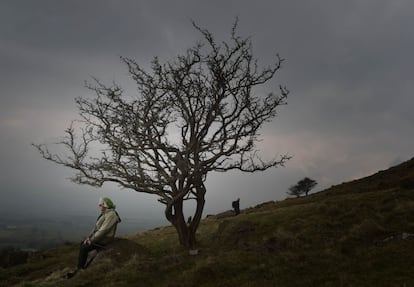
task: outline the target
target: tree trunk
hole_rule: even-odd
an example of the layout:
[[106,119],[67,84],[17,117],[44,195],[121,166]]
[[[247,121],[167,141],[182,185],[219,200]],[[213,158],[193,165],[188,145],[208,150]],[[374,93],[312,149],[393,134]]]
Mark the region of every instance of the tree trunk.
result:
[[204,184],[202,184],[196,188],[197,199],[196,200],[196,209],[192,220],[189,225],[190,233],[194,234],[194,238],[197,230],[202,217],[202,213],[204,208],[205,202],[205,196],[206,190]]
[[183,198],[174,203],[169,211],[167,206],[166,215],[167,219],[170,221],[175,228],[178,234],[180,244],[186,248],[190,250],[194,249],[197,243],[196,236],[196,232],[202,217],[202,213],[204,208],[205,202],[205,196],[206,190],[203,183],[201,186],[196,187],[196,209],[192,218],[191,222],[187,224],[183,211]]

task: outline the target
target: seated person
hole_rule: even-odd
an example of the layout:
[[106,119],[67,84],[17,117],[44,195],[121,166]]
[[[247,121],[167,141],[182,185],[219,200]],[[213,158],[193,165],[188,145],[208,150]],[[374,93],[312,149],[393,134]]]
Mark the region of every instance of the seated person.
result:
[[89,235],[85,240],[81,242],[79,254],[78,261],[77,269],[73,272],[67,273],[67,278],[71,278],[76,274],[78,270],[87,268],[86,262],[88,257],[88,253],[93,250],[102,248],[106,245],[113,241],[117,229],[117,225],[121,220],[118,214],[115,210],[115,206],[109,198],[105,197],[99,199],[99,205],[101,213],[97,220],[94,228]]

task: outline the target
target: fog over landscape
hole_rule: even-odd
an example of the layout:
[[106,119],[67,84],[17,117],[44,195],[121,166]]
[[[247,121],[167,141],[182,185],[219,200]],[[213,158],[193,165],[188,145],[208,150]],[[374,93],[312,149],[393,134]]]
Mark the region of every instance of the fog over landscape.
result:
[[[254,54],[259,60],[259,65],[266,66],[274,60],[277,52],[285,61],[282,68],[269,83],[257,92],[265,94],[276,90],[280,83],[289,89],[288,105],[280,107],[278,116],[261,130],[260,148],[264,159],[287,153],[293,157],[285,166],[260,173],[244,174],[240,172],[212,173],[208,175],[205,215],[231,209],[231,201],[240,198],[241,209],[266,201],[286,199],[289,187],[305,176],[317,181],[316,191],[385,169],[413,157],[414,127],[413,98],[414,82],[412,78],[414,35],[411,30],[414,24],[414,2],[406,0],[290,1],[217,1],[186,0],[168,1],[153,0],[143,1],[78,0],[72,1],[18,1],[6,0],[0,2],[0,183],[2,208],[0,214],[4,218],[42,217],[47,218],[90,216],[92,225],[97,212],[98,197],[108,196],[114,201],[121,216],[137,225],[137,230],[166,224],[163,207],[154,196],[138,193],[109,184],[100,189],[73,184],[68,178],[75,172],[44,160],[31,143],[54,144],[73,120],[79,118],[74,98],[94,96],[83,84],[95,77],[106,83],[117,82],[132,96],[135,91],[134,82],[129,79],[126,66],[120,61],[119,56],[131,57],[146,68],[157,55],[161,62],[171,60],[203,38],[191,25],[192,20],[213,33],[219,41],[228,40],[235,17],[239,18],[238,32],[244,37],[251,36]],[[129,226],[120,224],[120,232],[130,232]]]

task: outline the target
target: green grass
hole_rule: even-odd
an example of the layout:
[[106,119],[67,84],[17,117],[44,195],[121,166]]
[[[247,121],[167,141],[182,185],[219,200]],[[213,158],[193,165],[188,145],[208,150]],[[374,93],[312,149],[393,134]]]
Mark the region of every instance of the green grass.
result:
[[[414,237],[402,238],[402,234],[414,234],[414,189],[407,188],[407,184],[414,175],[414,165],[405,163],[399,169],[395,168],[364,179],[333,187],[325,191],[302,198],[266,203],[245,210],[238,216],[221,219],[208,218],[202,221],[198,233],[200,253],[196,256],[191,256],[179,245],[175,230],[171,227],[163,227],[128,236],[129,242],[135,243],[124,247],[120,258],[110,257],[101,258],[87,270],[70,280],[60,278],[76,261],[77,245],[63,246],[40,254],[29,263],[6,269],[0,269],[0,282],[6,286],[159,286],[179,287],[202,286],[208,287],[246,286],[360,286],[364,287],[399,286],[414,286]],[[406,182],[401,186],[401,177]]]

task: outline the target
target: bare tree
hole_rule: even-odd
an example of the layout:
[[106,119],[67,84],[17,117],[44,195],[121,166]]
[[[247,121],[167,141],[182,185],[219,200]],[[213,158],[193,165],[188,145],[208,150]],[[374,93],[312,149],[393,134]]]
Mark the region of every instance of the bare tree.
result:
[[303,194],[305,194],[305,196],[308,196],[308,194],[317,184],[318,183],[314,180],[307,177],[305,177],[305,178],[299,181],[298,182],[296,185],[290,187],[289,190],[288,194],[291,195],[298,197],[299,197]]
[[[204,39],[171,62],[161,63],[156,57],[152,62],[151,71],[147,71],[132,59],[121,57],[137,87],[137,95],[128,98],[118,84],[106,85],[95,79],[93,84],[87,83],[87,87],[97,95],[94,99],[77,98],[76,102],[82,119],[73,123],[66,131],[65,136],[59,144],[65,146],[70,155],[64,156],[51,152],[45,144],[34,144],[45,159],[71,168],[77,171],[72,180],[80,184],[86,184],[99,187],[106,182],[114,182],[125,188],[156,195],[165,206],[165,216],[177,230],[181,245],[191,249],[196,243],[195,235],[201,219],[205,201],[206,188],[204,184],[208,173],[212,171],[226,172],[233,169],[248,172],[262,171],[284,164],[290,157],[284,154],[264,162],[258,155],[255,145],[258,140],[258,132],[261,127],[276,116],[276,108],[285,103],[289,91],[280,85],[278,94],[271,93],[266,96],[256,95],[254,88],[268,82],[280,68],[283,60],[277,55],[275,63],[267,68],[259,68],[257,60],[253,57],[251,40],[236,35],[237,20],[232,29],[230,41],[218,44],[211,33],[193,23]],[[183,207],[185,200],[195,200],[196,206],[190,224],[186,223]],[[82,128],[77,127],[74,123],[80,123]]]
[[294,186],[289,187],[289,190],[288,195],[290,195],[294,196],[299,197],[303,194],[302,190],[299,189],[298,185],[294,185]]

